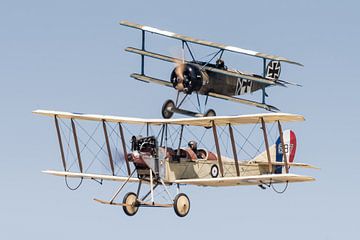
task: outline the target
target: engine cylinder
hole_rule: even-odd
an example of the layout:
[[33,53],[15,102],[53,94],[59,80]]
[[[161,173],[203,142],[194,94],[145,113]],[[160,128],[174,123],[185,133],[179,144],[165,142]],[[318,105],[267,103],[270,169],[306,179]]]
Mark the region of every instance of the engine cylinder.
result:
[[170,80],[176,90],[181,91],[187,94],[191,94],[194,91],[199,91],[200,89],[203,85],[203,75],[199,67],[195,65],[186,63],[188,64],[181,64],[179,65],[172,71]]

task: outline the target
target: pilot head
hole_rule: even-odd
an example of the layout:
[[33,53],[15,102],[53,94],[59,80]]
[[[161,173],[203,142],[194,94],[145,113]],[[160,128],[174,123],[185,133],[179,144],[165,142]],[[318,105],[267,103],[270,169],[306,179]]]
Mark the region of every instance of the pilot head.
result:
[[197,149],[197,142],[192,140],[193,141],[189,141],[188,145],[191,150],[196,151]]
[[216,67],[222,69],[226,68],[225,67],[224,61],[222,59],[218,59],[216,62]]

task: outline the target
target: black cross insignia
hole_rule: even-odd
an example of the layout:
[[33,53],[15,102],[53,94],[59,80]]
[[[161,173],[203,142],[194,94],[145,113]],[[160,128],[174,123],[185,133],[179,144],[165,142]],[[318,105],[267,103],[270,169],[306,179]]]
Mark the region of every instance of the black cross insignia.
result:
[[270,62],[267,67],[267,73],[266,77],[272,79],[278,79],[280,75],[281,67],[280,62],[278,61],[270,61]]

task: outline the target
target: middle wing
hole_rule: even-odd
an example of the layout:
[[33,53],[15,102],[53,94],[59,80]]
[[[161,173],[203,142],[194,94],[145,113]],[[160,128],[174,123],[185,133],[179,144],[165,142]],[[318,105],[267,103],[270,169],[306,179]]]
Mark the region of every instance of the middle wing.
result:
[[265,174],[263,175],[256,176],[234,177],[211,178],[203,179],[183,179],[174,181],[177,184],[188,184],[200,186],[211,186],[215,187],[222,186],[226,186],[249,185],[256,185],[276,183],[297,182],[315,181],[315,178],[307,176],[300,175],[294,174]]
[[[261,103],[241,98],[234,97],[220,94],[212,92],[208,92],[208,94],[206,95],[216,98],[244,104],[254,106],[265,109],[269,111],[280,111],[279,109],[271,105]],[[130,75],[130,76],[135,79],[141,81],[149,83],[152,83],[160,85],[169,87],[173,87],[172,83],[169,82],[164,80],[159,79],[144,75],[134,73]]]
[[[277,85],[284,86],[284,84],[289,84],[291,83],[283,80],[276,80],[276,81],[259,76],[255,76],[251,74],[247,74],[239,72],[240,71],[230,70],[224,70],[215,68],[208,66],[201,66],[199,67],[209,71],[223,74],[224,75],[232,76],[249,80],[257,82],[264,84],[273,85]],[[130,47],[129,47],[125,49],[125,51],[145,56],[157,59],[164,61],[176,63],[182,62],[183,60],[180,59],[156,53],[138,49]],[[186,63],[191,63],[188,61],[184,61]],[[144,81],[147,82],[149,81],[143,80],[140,81]],[[139,80],[141,79],[135,78]],[[131,77],[133,77],[132,74]]]

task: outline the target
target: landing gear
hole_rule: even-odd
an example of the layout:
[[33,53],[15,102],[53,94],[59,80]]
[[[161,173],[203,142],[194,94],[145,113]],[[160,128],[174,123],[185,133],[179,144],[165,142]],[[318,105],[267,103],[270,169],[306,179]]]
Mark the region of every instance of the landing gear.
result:
[[138,205],[137,199],[137,195],[131,191],[124,196],[123,203],[123,209],[126,215],[130,216],[134,216],[137,212],[139,208]]
[[174,113],[172,110],[175,108],[175,105],[173,101],[169,99],[170,100],[168,100],[163,104],[162,109],[162,115],[164,119],[168,119],[172,117]]
[[174,210],[177,216],[181,217],[185,217],[188,213],[190,209],[190,201],[186,194],[182,193],[178,193],[180,194],[177,194],[174,200],[174,205],[173,203]]
[[212,109],[207,110],[204,114],[190,111],[188,110],[182,109],[178,106],[176,106],[174,102],[172,100],[168,99],[168,100],[164,102],[161,112],[164,119],[170,119],[173,115],[175,113],[181,114],[193,117],[207,117],[216,116],[216,112]]

